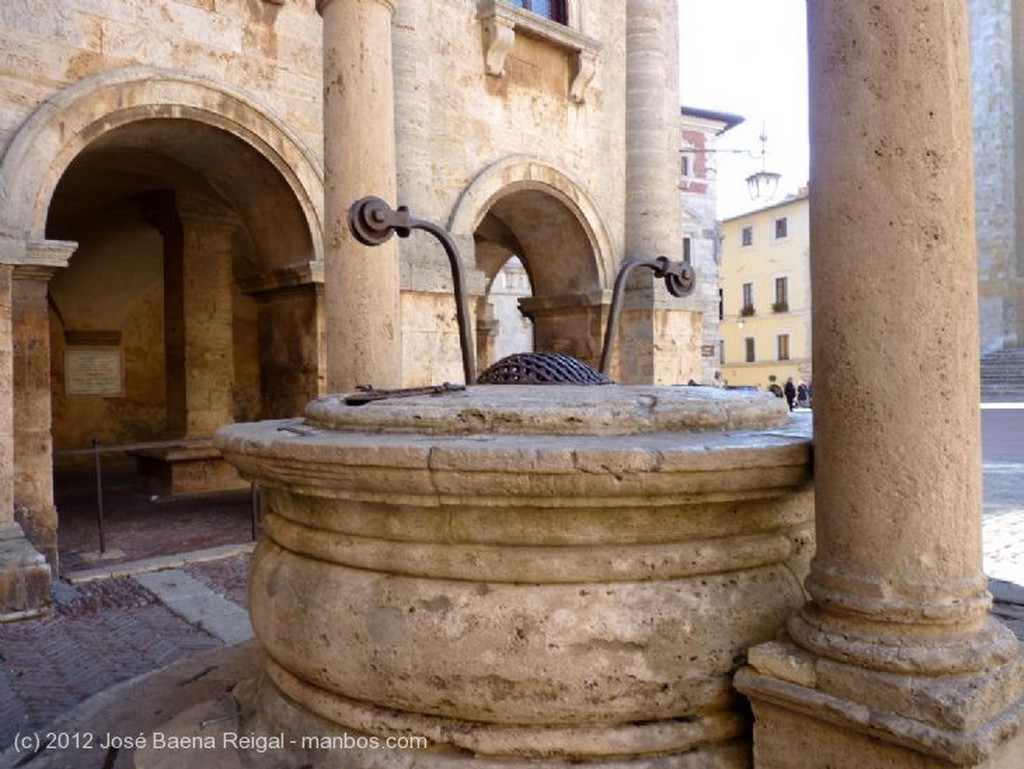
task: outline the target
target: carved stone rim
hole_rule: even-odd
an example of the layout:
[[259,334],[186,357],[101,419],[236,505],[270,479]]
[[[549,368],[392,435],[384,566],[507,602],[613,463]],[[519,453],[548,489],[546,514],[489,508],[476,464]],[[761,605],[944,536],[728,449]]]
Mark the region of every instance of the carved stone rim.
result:
[[780,428],[790,424],[790,416],[784,402],[769,394],[722,390],[716,388],[676,386],[554,384],[550,385],[475,385],[456,392],[380,401],[357,407],[345,405],[344,395],[329,395],[307,404],[306,417],[309,425],[324,429],[350,432],[452,435],[498,434],[509,435],[630,435],[642,433]]

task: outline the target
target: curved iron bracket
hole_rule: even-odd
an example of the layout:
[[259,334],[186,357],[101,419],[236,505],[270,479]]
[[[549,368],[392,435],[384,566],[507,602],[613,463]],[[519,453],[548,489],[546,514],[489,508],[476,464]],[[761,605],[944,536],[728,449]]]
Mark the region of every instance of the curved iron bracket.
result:
[[667,291],[674,297],[685,297],[693,292],[696,284],[696,275],[692,266],[684,262],[672,262],[665,256],[659,256],[654,259],[648,260],[637,258],[630,258],[624,261],[616,278],[610,310],[604,338],[599,369],[601,373],[607,375],[610,362],[612,344],[617,333],[623,292],[629,275],[635,267],[646,267],[653,270],[655,278],[664,278]]
[[441,242],[450,263],[456,302],[456,311],[465,381],[467,385],[475,383],[475,352],[469,321],[464,272],[457,248],[447,231],[431,222],[414,218],[410,215],[407,207],[401,206],[396,210],[379,197],[367,196],[354,202],[348,209],[348,223],[350,231],[359,242],[370,247],[384,244],[394,233],[403,238],[409,237],[412,230],[422,230],[431,234]]

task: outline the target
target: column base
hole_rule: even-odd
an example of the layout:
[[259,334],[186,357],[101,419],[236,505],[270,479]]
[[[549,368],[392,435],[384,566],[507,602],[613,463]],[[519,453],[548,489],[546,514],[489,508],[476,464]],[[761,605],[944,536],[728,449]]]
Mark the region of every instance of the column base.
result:
[[28,619],[44,615],[49,611],[52,598],[52,574],[44,556],[34,549],[24,534],[19,524],[12,521],[0,524],[0,622]]
[[34,549],[43,555],[50,567],[53,574],[59,574],[59,554],[57,540],[58,514],[56,508],[51,504],[32,506],[15,503],[15,522],[21,526],[23,534],[29,541]]
[[287,697],[265,675],[239,683],[229,696],[192,707],[152,732],[158,741],[151,740],[132,757],[137,769],[197,769],[214,766],[230,769],[274,769],[302,766],[316,769],[581,769],[747,769],[750,765],[750,745],[747,736],[683,753],[604,757],[589,761],[572,760],[555,756],[488,755],[437,742],[411,731],[395,731],[386,736],[365,734],[323,719]]
[[751,700],[755,717],[754,740],[754,766],[758,769],[798,769],[809,765],[843,769],[950,769],[954,767],[978,769],[1016,769],[1024,752],[1024,649],[1004,664],[976,673],[952,676],[927,676],[875,671],[818,657],[785,639],[751,648],[748,666],[736,673],[735,687]]

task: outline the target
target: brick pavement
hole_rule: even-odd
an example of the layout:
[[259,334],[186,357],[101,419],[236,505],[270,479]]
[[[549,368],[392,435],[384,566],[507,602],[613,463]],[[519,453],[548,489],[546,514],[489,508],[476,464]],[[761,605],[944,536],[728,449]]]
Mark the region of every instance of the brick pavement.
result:
[[102,474],[105,543],[107,552],[102,558],[99,552],[96,479],[92,468],[75,468],[55,471],[54,494],[59,516],[60,569],[62,573],[102,565],[131,562],[144,558],[248,541],[252,539],[252,508],[250,491],[243,490],[175,498],[157,498],[140,487],[133,464],[109,460]]
[[[223,642],[175,614],[133,578],[116,578],[71,585],[62,582],[56,591],[55,611],[43,620],[0,625],[0,751],[8,747],[16,733],[43,729],[62,713],[115,684],[164,667],[180,659],[223,646]],[[188,567],[189,573],[215,588],[221,578],[230,586],[220,593],[235,600],[244,595],[244,576],[248,555],[239,555],[210,567],[200,563]]]

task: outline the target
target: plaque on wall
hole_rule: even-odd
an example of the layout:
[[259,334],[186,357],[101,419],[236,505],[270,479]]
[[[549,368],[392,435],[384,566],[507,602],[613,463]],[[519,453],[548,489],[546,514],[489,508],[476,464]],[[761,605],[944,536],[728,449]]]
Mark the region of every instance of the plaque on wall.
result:
[[84,347],[68,346],[65,350],[65,395],[70,396],[84,396],[115,397],[124,396],[123,353],[121,347],[104,347],[94,346]]

